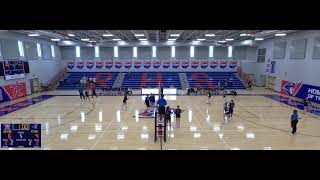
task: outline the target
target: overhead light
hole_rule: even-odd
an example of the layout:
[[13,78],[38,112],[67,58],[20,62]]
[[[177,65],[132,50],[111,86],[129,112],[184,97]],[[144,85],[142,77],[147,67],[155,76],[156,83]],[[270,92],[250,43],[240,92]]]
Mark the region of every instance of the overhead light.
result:
[[72,37],[76,36],[73,34],[68,34],[68,36]]
[[227,41],[233,41],[235,39],[224,39]]
[[89,41],[91,39],[86,39],[88,38],[84,39],[80,39],[83,41]]
[[104,37],[112,37],[114,35],[110,34],[103,34]]
[[168,41],[176,41],[176,39],[169,38]]
[[122,39],[115,38],[111,40],[115,41],[120,41]]
[[205,34],[206,37],[214,37],[216,35],[214,34]]
[[286,36],[288,34],[282,33],[279,33],[275,34],[275,36]]
[[264,38],[255,38],[256,41],[260,41],[265,39]]
[[28,34],[28,36],[32,37],[39,36],[39,34]]
[[223,40],[217,42],[223,43],[227,42]]
[[175,37],[179,37],[181,35],[179,34],[172,34],[169,36]]
[[201,41],[198,40],[194,40],[193,43],[199,43]]
[[135,34],[136,37],[140,37],[144,36],[144,34]]
[[144,40],[142,41],[140,42],[142,43],[148,43],[148,41]]
[[71,41],[67,40],[66,40],[62,42],[66,44],[71,44]]
[[118,44],[121,45],[126,45],[126,42],[124,41],[118,41]]
[[200,41],[205,41],[207,39],[200,38],[196,40]]
[[51,39],[51,41],[60,41],[60,39]]
[[241,37],[246,36],[248,35],[246,34],[240,34]]
[[171,41],[166,41],[169,43],[173,43],[175,41],[169,40]]
[[143,38],[138,40],[142,41],[146,41],[148,39],[145,38]]

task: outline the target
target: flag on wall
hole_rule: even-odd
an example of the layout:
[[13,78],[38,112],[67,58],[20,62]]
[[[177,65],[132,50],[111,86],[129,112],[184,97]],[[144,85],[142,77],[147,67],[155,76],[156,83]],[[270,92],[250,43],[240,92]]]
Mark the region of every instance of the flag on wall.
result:
[[153,66],[156,70],[157,69],[161,66],[161,61],[160,60],[157,60],[153,61]]
[[191,62],[191,66],[194,70],[195,69],[199,66],[199,61],[197,60],[192,60]]
[[237,61],[235,60],[230,60],[232,61],[228,61],[229,68],[234,69],[236,66],[237,68]]
[[22,82],[24,83],[19,83],[6,85],[0,86],[0,101],[1,103],[15,99],[26,96],[27,94],[27,90],[26,83]]
[[113,66],[113,60],[108,60],[106,61],[105,62],[105,66],[106,68],[111,69]]
[[84,62],[82,61],[77,61],[77,67],[78,69],[82,69],[84,66]]
[[144,68],[149,69],[151,66],[151,61],[150,60],[146,60],[143,62]]
[[208,67],[209,62],[207,60],[203,60],[199,62],[201,63],[200,64],[201,68],[203,68],[204,69]]
[[100,61],[95,61],[96,67],[96,68],[101,69],[103,66],[103,61],[102,61],[98,60]]
[[86,66],[88,69],[92,69],[94,66],[94,61],[90,60],[87,60],[86,62],[85,60]]
[[270,65],[271,67],[271,60],[269,59],[267,59],[266,66],[266,72],[269,73],[270,71],[270,67],[271,69]]
[[180,66],[180,61],[178,60],[176,60],[172,62],[172,67],[176,69]]
[[219,62],[220,68],[224,69],[225,68],[227,67],[227,61],[225,60],[220,60]]
[[130,60],[126,60],[124,63],[125,68],[130,69],[132,65],[132,61]]
[[123,61],[121,60],[117,60],[119,61],[115,61],[115,67],[119,69],[123,66]]
[[75,65],[75,61],[73,60],[69,61],[67,61],[67,68],[69,69],[73,69]]
[[142,66],[142,61],[141,60],[138,60],[134,61],[134,66],[137,70],[138,69]]
[[190,61],[188,60],[182,60],[182,68],[186,69],[187,68],[189,67]]
[[164,68],[166,69],[170,67],[170,60],[163,60],[163,61],[162,65],[163,63],[163,68]]
[[218,66],[218,61],[210,61],[210,66],[213,70],[214,69]]

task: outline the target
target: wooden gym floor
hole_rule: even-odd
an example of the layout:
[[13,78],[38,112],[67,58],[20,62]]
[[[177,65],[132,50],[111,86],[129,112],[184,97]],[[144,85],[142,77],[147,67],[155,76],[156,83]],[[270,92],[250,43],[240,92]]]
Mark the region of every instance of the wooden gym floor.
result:
[[[219,96],[213,96],[211,105],[206,104],[207,96],[175,96],[176,100],[169,100],[168,105],[172,107],[179,105],[183,111],[180,128],[173,127],[167,134],[167,142],[162,144],[162,150],[230,150],[235,149],[246,150],[306,149],[320,149],[320,116],[300,110],[297,111],[302,118],[298,124],[298,133],[293,136],[290,132],[290,117],[294,107],[285,104],[258,94],[278,94],[267,90],[257,88],[252,90],[239,91],[239,94],[253,94],[251,95],[240,95],[234,98],[227,96],[227,100],[234,99],[236,105],[233,119],[228,123],[223,122],[223,98]],[[5,115],[0,116],[0,123],[42,123],[42,150],[74,150],[78,149],[101,150],[136,150],[140,149],[157,150],[161,149],[160,141],[154,142],[154,119],[137,118],[133,117],[137,111],[142,112],[146,109],[141,96],[129,96],[127,111],[120,111],[123,96],[103,96],[86,101],[80,100],[76,91],[53,91],[25,97],[8,103],[3,103],[0,108],[42,95],[49,94],[57,95]]]

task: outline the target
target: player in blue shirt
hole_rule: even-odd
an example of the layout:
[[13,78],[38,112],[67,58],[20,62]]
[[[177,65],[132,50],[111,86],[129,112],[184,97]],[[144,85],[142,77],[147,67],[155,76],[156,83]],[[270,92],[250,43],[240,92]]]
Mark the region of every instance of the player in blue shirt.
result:
[[157,103],[157,104],[159,108],[158,109],[160,117],[160,120],[162,120],[162,118],[165,113],[165,107],[167,104],[166,100],[164,99],[164,95],[162,94]]
[[79,89],[80,98],[83,99],[81,98],[85,99],[85,97],[83,93],[84,91],[84,89],[81,85]]

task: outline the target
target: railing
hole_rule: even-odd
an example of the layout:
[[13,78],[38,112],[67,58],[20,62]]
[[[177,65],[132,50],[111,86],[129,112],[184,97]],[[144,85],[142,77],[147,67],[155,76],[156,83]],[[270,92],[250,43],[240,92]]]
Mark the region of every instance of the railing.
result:
[[246,73],[239,67],[238,66],[237,73],[242,80],[248,84],[249,81],[253,82],[252,81],[252,80],[250,76]]
[[47,90],[54,87],[67,73],[67,69],[66,67],[62,69],[47,83],[41,83],[41,87],[43,90]]

